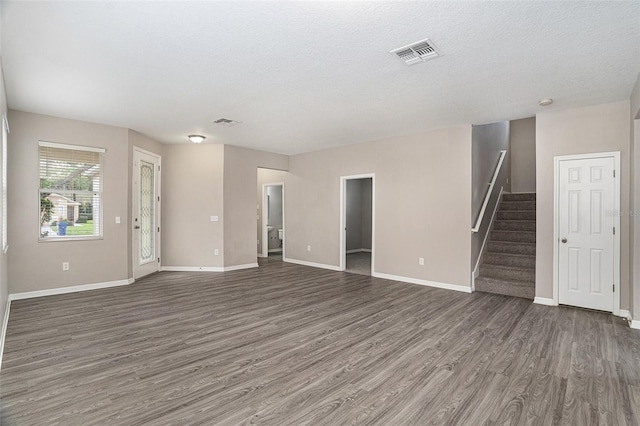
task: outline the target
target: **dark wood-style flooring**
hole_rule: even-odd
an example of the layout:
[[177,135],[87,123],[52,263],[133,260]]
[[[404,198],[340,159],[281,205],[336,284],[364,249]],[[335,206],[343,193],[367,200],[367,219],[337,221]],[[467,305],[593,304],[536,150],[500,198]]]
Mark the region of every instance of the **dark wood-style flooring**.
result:
[[2,425],[231,425],[246,424],[297,425],[310,424],[445,425],[521,424],[544,425],[638,425],[640,421],[640,331],[630,329],[623,320],[604,313],[536,305],[524,299],[480,293],[467,294],[266,260],[260,268],[226,273],[159,273],[125,287],[12,302],[0,382]]

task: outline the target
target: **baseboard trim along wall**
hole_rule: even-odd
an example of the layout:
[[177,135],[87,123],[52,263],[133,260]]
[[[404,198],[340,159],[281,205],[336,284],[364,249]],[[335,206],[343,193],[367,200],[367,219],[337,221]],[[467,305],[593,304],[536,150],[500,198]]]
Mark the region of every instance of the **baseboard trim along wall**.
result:
[[413,278],[400,276],[381,273],[377,272],[373,272],[372,276],[378,278],[386,279],[396,281],[427,286],[432,287],[443,289],[458,291],[468,293],[472,293],[471,288],[466,286],[454,284],[437,282]]
[[633,320],[631,321],[630,322],[630,327],[633,329],[639,329],[640,331],[640,320]]
[[175,266],[162,266],[160,271],[175,272],[225,272],[258,267],[258,263],[251,263],[249,264],[238,265],[223,267],[207,267]]
[[285,262],[292,263],[300,265],[313,267],[335,271],[341,271],[339,266],[330,265],[317,263],[294,259],[288,258],[284,258],[283,261]]
[[535,297],[533,303],[542,305],[551,306],[557,306],[553,299],[549,298],[537,297]]
[[11,302],[11,300],[8,296],[7,301],[6,308],[3,320],[0,338],[0,371],[1,371],[4,347],[7,328],[9,318],[9,314]]
[[126,285],[132,284],[134,281],[133,277],[128,279],[80,285],[65,287],[43,290],[9,294],[9,300],[17,300],[56,295],[101,289]]

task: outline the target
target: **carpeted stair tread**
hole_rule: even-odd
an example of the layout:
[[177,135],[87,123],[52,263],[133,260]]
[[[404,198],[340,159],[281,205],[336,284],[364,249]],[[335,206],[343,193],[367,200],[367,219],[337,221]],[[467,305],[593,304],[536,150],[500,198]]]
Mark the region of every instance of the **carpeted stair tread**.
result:
[[531,255],[535,256],[536,247],[535,243],[516,242],[500,241],[488,241],[487,246],[487,253],[501,253],[524,254]]
[[533,300],[535,295],[535,283],[531,282],[514,280],[508,280],[486,277],[477,277],[475,280],[475,290],[484,292],[524,298]]
[[535,210],[498,210],[496,220],[531,220],[536,221],[536,214]]
[[485,252],[482,262],[487,265],[510,266],[524,268],[535,269],[535,255],[509,253],[505,253]]
[[489,241],[501,241],[518,242],[535,243],[536,239],[536,232],[530,231],[520,231],[498,230],[491,230]]
[[535,220],[496,220],[494,223],[493,229],[498,230],[528,231],[536,231],[536,224]]
[[502,197],[502,201],[536,201],[536,193],[504,193]]
[[485,277],[495,278],[509,280],[525,281],[534,282],[535,280],[535,268],[525,268],[512,266],[508,266],[485,264],[480,265],[480,276]]
[[534,210],[535,212],[536,206],[536,201],[502,201],[499,206],[499,210]]

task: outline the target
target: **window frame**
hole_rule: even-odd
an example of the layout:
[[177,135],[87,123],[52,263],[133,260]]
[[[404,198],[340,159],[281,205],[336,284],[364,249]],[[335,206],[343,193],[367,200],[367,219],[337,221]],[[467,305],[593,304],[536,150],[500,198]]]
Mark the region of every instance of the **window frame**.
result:
[[[104,217],[103,211],[104,197],[104,156],[106,149],[98,147],[66,144],[39,140],[38,143],[38,190],[37,197],[38,215],[38,224],[37,228],[38,242],[48,243],[53,242],[85,241],[100,240],[104,239],[103,229]],[[82,235],[72,236],[70,235],[62,236],[42,237],[41,232],[40,211],[41,207],[40,202],[40,197],[43,190],[40,186],[40,147],[47,147],[61,149],[80,151],[95,152],[99,154],[100,177],[100,185],[98,191],[75,191],[77,192],[88,193],[99,193],[99,206],[98,210],[99,218],[99,235]],[[56,192],[54,191],[44,191],[47,192]],[[97,212],[93,211],[94,216]]]
[[6,115],[3,114],[2,119],[2,164],[1,185],[0,189],[1,193],[2,225],[2,253],[6,254],[9,248],[8,241],[8,177],[7,173],[8,155],[8,137],[10,130]]

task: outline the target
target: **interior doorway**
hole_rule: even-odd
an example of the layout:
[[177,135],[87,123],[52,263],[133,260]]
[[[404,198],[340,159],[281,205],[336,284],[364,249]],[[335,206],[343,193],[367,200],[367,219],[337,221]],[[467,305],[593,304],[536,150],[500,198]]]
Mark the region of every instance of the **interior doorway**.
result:
[[160,270],[160,250],[161,246],[160,219],[160,169],[161,157],[153,153],[134,147],[133,155],[132,186],[132,232],[133,274],[134,280]]
[[277,256],[282,256],[284,249],[284,182],[272,184],[264,184],[262,198],[263,203],[262,210],[262,257]]
[[374,204],[374,173],[364,175],[346,176],[341,178],[341,258],[340,267],[342,271],[366,275],[372,275],[374,268]]

